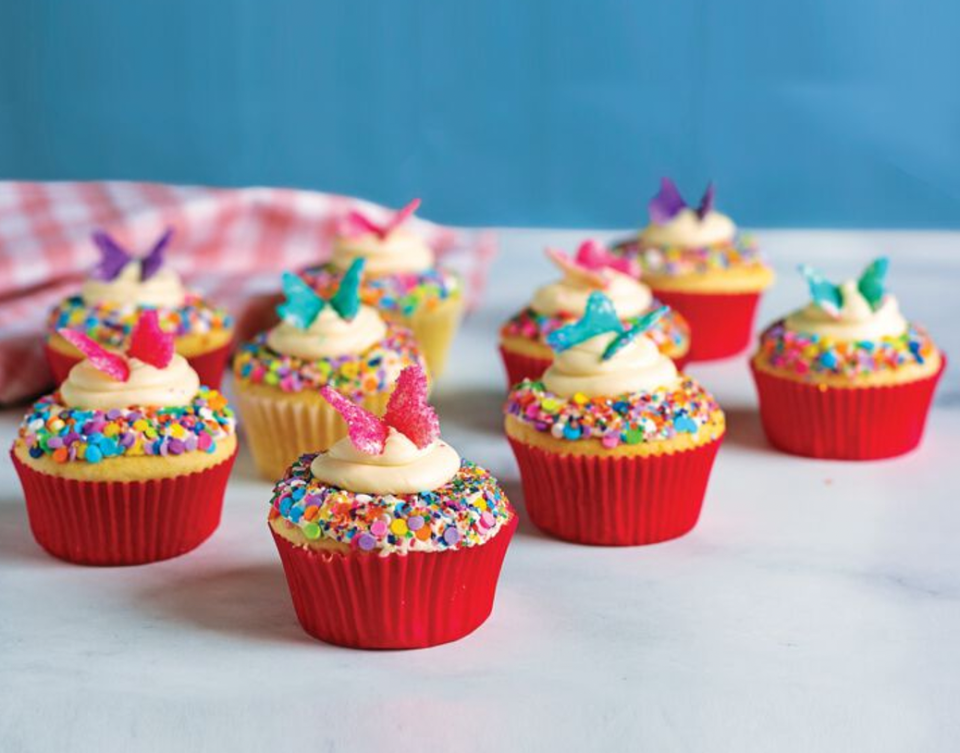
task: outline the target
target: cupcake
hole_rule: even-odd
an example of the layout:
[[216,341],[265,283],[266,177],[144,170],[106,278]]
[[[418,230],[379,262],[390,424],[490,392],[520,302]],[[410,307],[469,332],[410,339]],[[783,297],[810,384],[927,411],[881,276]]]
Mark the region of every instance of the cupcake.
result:
[[360,293],[361,302],[377,309],[385,319],[412,329],[424,355],[432,378],[438,377],[443,371],[451,343],[458,326],[463,306],[463,293],[461,280],[455,273],[436,265],[433,252],[423,239],[406,227],[406,221],[421,204],[418,198],[396,213],[385,224],[378,224],[356,210],[349,213],[340,224],[338,235],[334,240],[332,258],[329,263],[303,270],[302,276],[320,295],[328,296],[344,273],[357,258],[366,259],[366,274]]
[[126,354],[107,350],[82,333],[62,329],[61,336],[85,355],[55,392],[37,401],[24,418],[10,455],[22,483],[31,528],[36,541],[52,555],[71,562],[92,565],[131,565],[163,560],[190,551],[207,539],[219,524],[225,485],[237,451],[235,420],[224,396],[202,383],[185,358],[174,352],[174,337],[160,330],[156,310],[147,310],[135,325]]
[[597,545],[628,545],[649,544],[678,537],[692,529],[698,520],[710,472],[725,430],[725,417],[713,397],[692,379],[681,373],[645,334],[665,310],[659,309],[646,315],[629,329],[625,329],[610,299],[599,291],[590,295],[583,319],[554,331],[547,339],[557,356],[540,381],[525,380],[511,390],[506,405],[505,429],[519,466],[527,511],[533,524],[556,537],[579,543]]
[[304,452],[325,450],[347,434],[347,425],[320,393],[327,385],[374,413],[383,413],[399,373],[407,366],[424,364],[411,330],[383,320],[375,309],[361,304],[358,296],[365,259],[357,258],[339,281],[328,301],[318,295],[298,276],[288,273],[283,276],[284,302],[278,307],[281,323],[240,347],[234,361],[234,382],[239,409],[244,419],[247,440],[260,473],[272,481],[281,476],[289,465]]
[[93,240],[102,258],[81,287],[79,294],[66,298],[51,311],[48,321],[49,333],[46,344],[47,359],[57,384],[65,380],[72,367],[84,356],[60,331],[64,329],[83,333],[104,347],[118,350],[127,347],[132,329],[143,311],[156,310],[161,328],[174,335],[176,352],[185,357],[205,385],[219,387],[230,350],[233,322],[224,309],[213,306],[197,293],[186,289],[177,273],[164,262],[164,253],[174,233],[169,228],[143,258],[135,258],[104,231],[94,233]]
[[712,360],[735,355],[747,347],[751,337],[756,307],[761,292],[773,282],[773,272],[761,259],[757,246],[752,238],[739,232],[730,218],[714,209],[714,191],[711,183],[696,209],[687,206],[671,179],[663,178],[660,191],[649,203],[650,224],[641,232],[638,239],[618,246],[613,251],[625,258],[637,260],[641,266],[644,279],[658,299],[680,312],[690,324],[692,342],[688,357],[690,361]]
[[345,418],[350,434],[324,453],[307,453],[294,462],[273,490],[268,522],[281,558],[299,622],[308,633],[324,641],[351,647],[377,649],[420,648],[457,640],[480,626],[491,612],[502,560],[517,523],[516,514],[494,478],[484,469],[468,461],[440,439],[438,419],[426,399],[427,377],[420,366],[403,370],[382,420],[327,386],[321,393]]
[[[500,349],[510,385],[520,382],[523,378],[539,379],[553,360],[553,352],[547,343],[548,336],[557,329],[583,316],[588,298],[593,291],[601,290],[612,302],[625,329],[630,329],[645,315],[660,306],[647,286],[638,281],[639,271],[636,261],[615,256],[595,241],[587,241],[580,246],[574,259],[561,251],[548,249],[547,255],[563,274],[562,279],[537,289],[529,305],[506,322],[500,330]],[[681,315],[668,309],[665,314],[656,319],[645,333],[666,356],[673,359],[681,368],[690,346],[689,328]]]
[[758,392],[762,422],[770,443],[785,452],[809,457],[854,460],[876,459],[900,455],[914,449],[920,442],[934,391],[945,366],[945,358],[923,328],[903,318],[896,298],[884,290],[888,261],[881,258],[871,263],[857,280],[835,285],[807,266],[800,267],[809,284],[812,302],[772,324],[761,335],[751,366]]

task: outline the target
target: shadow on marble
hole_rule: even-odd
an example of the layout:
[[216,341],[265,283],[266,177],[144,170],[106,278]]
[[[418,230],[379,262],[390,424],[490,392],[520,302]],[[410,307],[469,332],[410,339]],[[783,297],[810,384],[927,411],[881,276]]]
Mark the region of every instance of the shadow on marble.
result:
[[250,640],[285,643],[320,644],[304,633],[297,620],[280,562],[211,568],[174,577],[160,584],[155,583],[137,593],[136,604],[141,610],[164,621]]
[[763,430],[758,408],[754,406],[741,406],[731,407],[721,406],[725,413],[727,425],[724,444],[767,453],[775,453],[776,451],[768,442]]
[[506,390],[492,387],[480,387],[442,389],[432,396],[431,400],[443,423],[455,423],[490,436],[503,437],[503,407],[506,397]]

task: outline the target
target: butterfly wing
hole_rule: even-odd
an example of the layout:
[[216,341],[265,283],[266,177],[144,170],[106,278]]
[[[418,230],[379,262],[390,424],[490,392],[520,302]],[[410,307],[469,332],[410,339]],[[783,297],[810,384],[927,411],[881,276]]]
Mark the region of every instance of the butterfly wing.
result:
[[821,273],[807,265],[801,265],[800,270],[806,279],[813,300],[822,308],[832,314],[838,313],[842,306],[842,296],[840,288],[827,280]]
[[382,227],[371,220],[358,210],[352,210],[343,217],[337,222],[337,233],[342,236],[349,238],[357,237],[368,234],[373,234],[382,237]]
[[662,177],[660,191],[649,201],[648,208],[651,221],[657,224],[664,224],[668,222],[683,209],[687,207],[674,182],[669,177]]
[[360,307],[360,300],[359,291],[365,259],[356,258],[341,279],[337,291],[330,300],[330,304],[341,318],[347,321],[352,321],[356,316]]
[[370,455],[377,455],[382,454],[388,433],[388,429],[385,423],[379,418],[359,405],[354,403],[327,384],[320,391],[321,396],[341,415],[348,427],[348,435],[352,444],[361,452]]
[[113,281],[133,257],[110,235],[106,231],[98,230],[92,234],[93,242],[101,254],[100,260],[92,271],[92,276],[96,279],[104,281]]
[[594,291],[589,297],[584,316],[578,321],[555,330],[547,337],[547,343],[556,353],[560,353],[595,336],[610,332],[622,333],[623,327],[609,298],[599,291]]
[[427,447],[439,438],[440,434],[439,420],[435,411],[427,400],[428,380],[422,366],[409,366],[400,373],[393,392],[390,397],[383,419],[384,423],[403,434],[419,448]]
[[867,267],[859,278],[857,286],[860,293],[873,309],[877,308],[885,294],[885,279],[889,265],[889,259],[884,256],[875,260]]
[[174,229],[169,226],[156,242],[150,251],[141,261],[141,280],[146,281],[155,275],[163,265],[165,250],[169,243],[174,233]]
[[389,221],[382,228],[382,238],[388,235],[405,222],[411,216],[415,213],[421,204],[421,199],[415,198],[401,209],[397,211]]
[[58,330],[58,334],[81,352],[94,368],[119,382],[126,382],[129,378],[129,367],[125,358],[119,354],[107,350],[84,333],[63,328]]
[[710,181],[702,197],[696,212],[700,220],[703,220],[705,216],[713,210],[715,199],[715,185]]
[[668,312],[668,306],[661,306],[645,314],[631,327],[625,331],[621,332],[606,348],[602,356],[602,360],[608,360],[614,356],[639,336],[647,331],[652,327]]
[[128,357],[135,358],[159,369],[167,367],[174,356],[174,336],[170,333],[165,332],[160,328],[157,309],[148,309],[141,314],[132,332],[130,345],[127,351]]
[[602,273],[602,267],[598,269],[591,269],[581,263],[579,252],[576,260],[571,258],[568,254],[558,249],[546,248],[546,255],[564,274],[590,288],[602,289],[607,287],[609,282]]
[[285,301],[277,307],[277,311],[282,320],[300,329],[306,329],[310,327],[324,308],[325,302],[314,290],[295,274],[285,271],[282,277],[282,283]]

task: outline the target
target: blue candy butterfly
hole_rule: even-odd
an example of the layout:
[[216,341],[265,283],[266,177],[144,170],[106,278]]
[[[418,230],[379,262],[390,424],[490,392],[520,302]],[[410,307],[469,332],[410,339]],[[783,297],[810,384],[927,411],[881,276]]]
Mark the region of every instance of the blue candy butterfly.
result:
[[[297,275],[285,271],[282,276],[282,284],[285,301],[276,308],[282,320],[300,329],[309,329],[328,303]],[[336,292],[329,300],[329,304],[342,319],[350,321],[355,317],[360,308],[359,289],[365,260],[360,258],[355,260],[342,278]]]
[[668,310],[668,306],[662,306],[643,315],[633,326],[617,335],[617,336],[607,347],[602,356],[602,360],[608,360],[614,356],[627,345],[632,342],[640,335],[646,332],[664,316]]
[[[813,299],[820,307],[832,314],[837,314],[843,306],[843,295],[841,287],[832,283],[816,270],[807,265],[801,265],[799,269],[806,279]],[[859,292],[869,304],[875,310],[885,295],[885,279],[889,264],[889,260],[885,257],[881,257],[869,264],[857,281],[857,287]]]
[[583,317],[579,320],[558,329],[549,334],[547,338],[547,343],[556,353],[560,353],[593,337],[610,332],[619,334],[623,332],[623,328],[612,302],[606,295],[599,291],[594,291],[589,297]]

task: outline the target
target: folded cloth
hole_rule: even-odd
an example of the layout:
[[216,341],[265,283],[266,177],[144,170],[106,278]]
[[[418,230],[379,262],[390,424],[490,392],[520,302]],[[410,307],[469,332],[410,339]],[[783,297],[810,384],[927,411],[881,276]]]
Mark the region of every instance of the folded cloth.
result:
[[[36,395],[54,386],[42,351],[48,311],[63,297],[74,293],[99,256],[90,238],[92,230],[102,227],[130,248],[148,248],[167,225],[177,230],[167,254],[168,261],[193,288],[226,307],[241,321],[250,303],[279,288],[279,272],[323,261],[328,257],[338,219],[351,209],[359,209],[378,222],[386,217],[386,209],[354,198],[300,190],[265,188],[230,189],[123,182],[66,182],[46,183],[0,182],[0,405]],[[477,302],[497,243],[494,233],[465,231],[414,219],[413,225],[448,266],[458,269],[466,279],[467,308]]]

